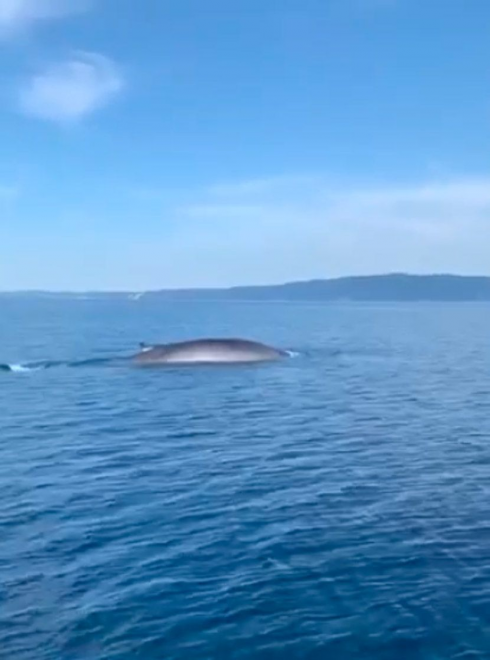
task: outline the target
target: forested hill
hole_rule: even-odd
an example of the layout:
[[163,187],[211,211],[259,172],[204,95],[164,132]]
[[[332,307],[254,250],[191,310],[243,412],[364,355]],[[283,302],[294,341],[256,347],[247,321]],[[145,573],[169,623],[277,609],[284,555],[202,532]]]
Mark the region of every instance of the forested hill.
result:
[[274,285],[243,286],[227,288],[166,289],[141,292],[86,292],[82,293],[33,291],[11,293],[2,295],[29,297],[111,298],[153,299],[170,300],[293,301],[357,301],[361,302],[378,301],[490,301],[490,277],[477,276],[387,274],[386,275],[358,276],[292,282]]
[[490,301],[490,277],[479,277],[448,275],[431,275],[427,276],[396,274],[350,277],[285,283],[280,285],[258,286],[245,286],[222,289],[194,289],[166,290],[147,292],[146,296],[170,299],[219,299],[240,300],[341,301],[479,301]]

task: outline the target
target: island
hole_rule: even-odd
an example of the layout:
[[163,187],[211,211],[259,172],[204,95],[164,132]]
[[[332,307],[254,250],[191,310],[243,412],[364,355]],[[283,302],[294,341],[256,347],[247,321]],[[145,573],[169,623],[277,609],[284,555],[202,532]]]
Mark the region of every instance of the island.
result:
[[287,282],[280,284],[225,287],[217,288],[158,289],[146,291],[112,291],[63,292],[41,291],[2,292],[0,296],[19,297],[89,299],[125,299],[136,303],[149,300],[159,301],[265,301],[356,302],[421,302],[425,301],[456,302],[467,302],[490,301],[490,277],[443,274],[425,275],[398,273],[390,274],[355,276]]

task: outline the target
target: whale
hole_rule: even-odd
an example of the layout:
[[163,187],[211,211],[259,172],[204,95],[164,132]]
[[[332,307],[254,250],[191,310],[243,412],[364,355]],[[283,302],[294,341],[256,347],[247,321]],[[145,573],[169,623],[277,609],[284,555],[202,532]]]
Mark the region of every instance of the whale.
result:
[[280,360],[290,355],[287,351],[270,346],[257,341],[238,338],[221,338],[217,337],[149,345],[140,342],[140,351],[132,357],[132,364],[139,366],[145,366],[199,364],[231,364],[271,362]]
[[114,357],[92,358],[66,362],[60,361],[43,361],[19,364],[0,363],[0,372],[29,372],[49,369],[53,367],[78,367],[100,365],[126,365],[147,367],[165,365],[180,365],[247,364],[272,362],[287,358],[296,356],[295,352],[273,347],[257,341],[239,338],[212,338],[207,338],[159,344],[152,344],[140,343],[138,352],[120,357]]

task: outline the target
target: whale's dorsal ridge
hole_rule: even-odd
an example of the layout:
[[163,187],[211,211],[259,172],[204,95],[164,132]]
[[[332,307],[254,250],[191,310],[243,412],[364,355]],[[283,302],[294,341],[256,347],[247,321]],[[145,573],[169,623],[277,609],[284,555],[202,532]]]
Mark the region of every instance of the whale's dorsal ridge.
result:
[[139,345],[141,352],[146,352],[152,349],[152,346],[148,344],[145,342],[139,342]]
[[284,351],[266,345],[256,341],[232,337],[224,338],[212,337],[162,344],[147,345],[141,341],[140,346],[140,353],[134,357],[134,361],[139,364],[202,363],[230,363],[261,362],[279,359],[287,355]]

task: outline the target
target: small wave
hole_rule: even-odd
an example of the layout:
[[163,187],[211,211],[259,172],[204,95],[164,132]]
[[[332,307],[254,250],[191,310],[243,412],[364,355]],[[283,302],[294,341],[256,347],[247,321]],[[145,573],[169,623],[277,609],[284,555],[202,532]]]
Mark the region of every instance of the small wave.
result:
[[[101,366],[111,366],[121,365],[127,362],[128,358],[116,357],[105,357],[103,358],[92,358],[80,360],[68,361],[47,361],[27,363],[0,363],[0,372],[25,373],[36,371],[40,371],[55,368],[77,368]],[[289,358],[296,358],[300,356],[300,352],[290,350],[286,350],[285,353]]]
[[0,364],[0,371],[15,373],[23,373],[44,370],[59,367],[72,368],[85,367],[108,364],[115,364],[119,360],[112,358],[94,358],[76,361],[49,361],[30,363],[11,363],[13,364],[6,363]]
[[111,357],[104,357],[102,358],[92,358],[75,361],[60,363],[62,366],[71,367],[87,367],[94,366],[115,365],[119,363],[124,360],[123,358]]
[[0,367],[0,371],[3,371],[19,373],[28,372],[32,371],[36,369],[36,367],[29,366],[20,364],[2,364]]
[[33,367],[26,366],[19,364],[13,364],[8,366],[10,366],[10,371],[19,373],[32,371],[36,369]]

